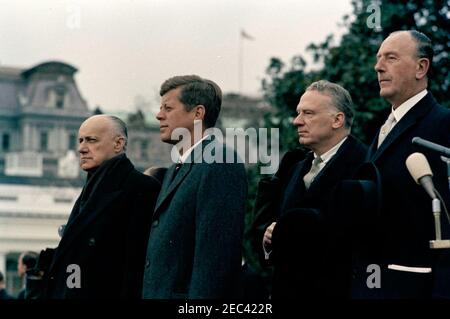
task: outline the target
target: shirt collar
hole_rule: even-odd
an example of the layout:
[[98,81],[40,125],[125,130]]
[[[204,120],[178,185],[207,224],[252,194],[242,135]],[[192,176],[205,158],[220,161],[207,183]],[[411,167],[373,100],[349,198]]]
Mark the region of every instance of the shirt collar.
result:
[[[349,136],[346,136],[339,142],[329,150],[321,155],[320,158],[322,159],[322,163],[325,164],[335,155],[340,147],[345,141],[348,137]],[[314,158],[317,158],[317,156],[314,152]]]
[[185,163],[185,162],[195,147],[197,146],[210,136],[211,135],[205,135],[205,136],[192,146],[185,152],[184,151],[183,155],[179,155],[177,162],[178,163]]
[[427,94],[427,90],[425,88],[424,90],[413,96],[404,102],[398,107],[394,110],[392,107],[392,112],[394,115],[396,122],[398,123],[405,114],[415,105]]

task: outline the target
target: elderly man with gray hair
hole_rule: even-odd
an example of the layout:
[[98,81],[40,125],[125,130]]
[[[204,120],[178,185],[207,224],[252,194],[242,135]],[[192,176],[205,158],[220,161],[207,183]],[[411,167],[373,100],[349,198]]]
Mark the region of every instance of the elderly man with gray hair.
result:
[[349,93],[342,86],[323,80],[311,84],[301,97],[297,109],[297,115],[293,121],[299,138],[299,143],[311,151],[305,155],[302,151],[289,151],[281,161],[278,171],[272,178],[260,180],[255,207],[257,216],[253,225],[254,246],[264,254],[264,259],[274,265],[272,299],[299,298],[348,297],[350,264],[345,261],[337,261],[334,257],[343,258],[337,255],[335,248],[336,241],[332,239],[334,230],[331,224],[332,217],[328,213],[328,208],[334,187],[343,179],[350,179],[360,165],[364,162],[367,148],[350,134],[354,114],[352,100]]

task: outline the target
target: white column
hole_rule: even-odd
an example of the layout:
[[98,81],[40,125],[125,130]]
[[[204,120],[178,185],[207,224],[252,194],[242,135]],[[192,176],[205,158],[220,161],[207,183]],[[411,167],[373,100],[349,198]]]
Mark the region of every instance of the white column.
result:
[[38,152],[40,151],[40,132],[37,127],[36,125],[35,125],[31,127],[31,132],[32,132],[29,138],[30,138],[31,142],[31,146],[30,150]]
[[4,252],[0,252],[0,270],[3,274],[5,278],[6,276],[6,253]]
[[24,123],[23,125],[22,134],[22,151],[26,150],[30,150],[31,146],[31,138],[30,133],[31,135],[30,126],[28,123]]

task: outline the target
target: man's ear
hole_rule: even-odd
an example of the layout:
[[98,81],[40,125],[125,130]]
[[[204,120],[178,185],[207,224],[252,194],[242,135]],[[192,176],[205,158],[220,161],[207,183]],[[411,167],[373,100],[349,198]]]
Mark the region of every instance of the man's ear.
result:
[[202,120],[203,122],[206,112],[206,110],[204,106],[202,105],[196,105],[193,111],[195,112],[194,115],[194,120]]
[[332,125],[332,127],[336,129],[344,126],[345,122],[345,116],[343,112],[339,112],[335,114],[334,117]]
[[416,79],[419,80],[420,80],[425,77],[428,71],[430,66],[430,62],[429,59],[425,58],[420,58],[419,60],[418,58],[416,69]]
[[114,149],[116,153],[120,153],[120,152],[124,151],[125,143],[125,138],[122,136],[116,136],[114,144]]

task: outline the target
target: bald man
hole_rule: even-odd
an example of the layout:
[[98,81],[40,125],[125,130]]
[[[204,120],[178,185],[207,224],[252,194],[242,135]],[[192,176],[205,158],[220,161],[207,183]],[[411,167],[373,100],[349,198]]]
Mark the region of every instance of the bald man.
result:
[[127,142],[127,130],[125,124],[118,118],[106,115],[97,115],[89,118],[81,125],[78,135],[80,166],[87,174],[87,181],[73,208],[59,244],[44,276],[45,287],[44,296],[51,299],[84,298],[94,299],[103,298],[139,298],[142,287],[143,270],[151,216],[161,184],[154,178],[143,174],[137,171],[125,154]]

